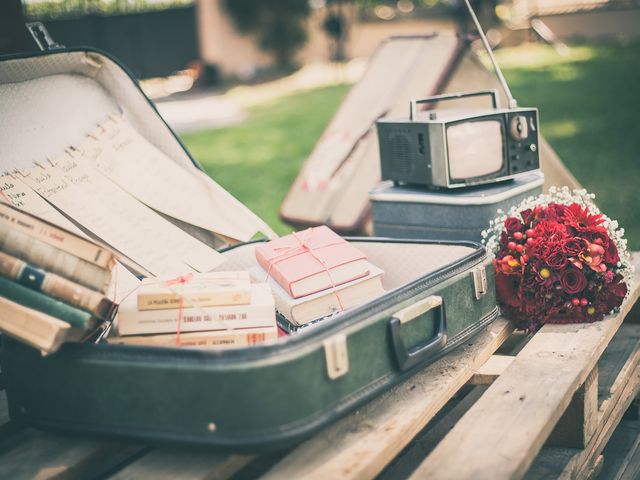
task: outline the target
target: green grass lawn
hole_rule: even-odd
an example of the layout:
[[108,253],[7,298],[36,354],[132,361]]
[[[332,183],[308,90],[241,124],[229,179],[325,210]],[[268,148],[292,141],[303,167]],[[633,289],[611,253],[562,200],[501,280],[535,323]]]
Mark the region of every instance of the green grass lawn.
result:
[[[637,198],[640,182],[640,123],[637,119],[640,107],[640,49],[637,44],[623,45],[575,46],[567,58],[559,57],[551,47],[536,45],[500,50],[499,58],[514,95],[522,106],[539,106],[542,132],[580,182],[597,196],[596,200],[603,210],[626,228],[631,248],[640,250],[640,211]],[[278,208],[304,160],[308,155],[349,87],[336,86],[290,96],[251,110],[249,119],[240,126],[183,135],[186,145],[210,175],[281,233],[291,230],[277,218]]]
[[537,106],[540,111],[541,132],[582,185],[596,195],[596,202],[607,215],[619,221],[626,231],[631,249],[640,250],[640,203],[637,198],[640,191],[640,87],[640,44],[623,45],[573,46],[569,58],[562,58],[550,47],[537,45],[501,50],[498,56],[513,94],[522,106]]
[[350,86],[344,85],[319,89],[280,99],[269,105],[257,107],[250,111],[250,118],[242,125],[184,135],[182,138],[192,154],[203,166],[209,175],[249,207],[279,233],[287,233],[292,229],[281,222],[278,216],[279,207],[303,162],[309,154]]

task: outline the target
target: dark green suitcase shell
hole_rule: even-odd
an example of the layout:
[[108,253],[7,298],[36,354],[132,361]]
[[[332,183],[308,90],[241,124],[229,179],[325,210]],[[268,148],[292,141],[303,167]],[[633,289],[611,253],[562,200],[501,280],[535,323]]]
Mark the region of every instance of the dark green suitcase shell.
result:
[[[497,317],[491,265],[482,246],[466,243],[452,244],[381,239],[351,239],[385,270],[384,284],[389,290],[385,295],[270,345],[230,350],[203,350],[96,344],[67,344],[58,352],[48,357],[7,337],[2,340],[0,360],[12,418],[38,426],[141,438],[204,443],[237,449],[277,448],[299,440],[362,404],[465,341]],[[253,244],[246,244],[226,252],[234,257],[228,268],[252,262]],[[417,311],[399,315],[414,307]]]
[[[414,240],[352,239],[384,273],[385,295],[309,327],[274,344],[229,350],[204,350],[96,344],[65,344],[61,350],[47,357],[5,335],[0,346],[0,364],[12,419],[39,427],[113,435],[150,440],[200,443],[237,450],[275,449],[299,441],[387,389],[470,338],[498,316],[493,283],[493,265],[482,246],[472,243],[445,243]],[[195,164],[123,67],[106,54],[86,49],[63,49],[29,56],[0,59],[0,84],[21,82],[50,75],[74,75],[96,83],[95,94],[122,109],[139,129],[172,158],[189,168]],[[253,242],[226,249],[226,269],[246,268],[255,264]],[[53,143],[65,140],[54,135],[47,138]],[[71,130],[64,122],[54,127]],[[0,163],[0,168],[20,167]],[[200,240],[210,240],[199,231]],[[28,122],[28,115],[17,121]]]

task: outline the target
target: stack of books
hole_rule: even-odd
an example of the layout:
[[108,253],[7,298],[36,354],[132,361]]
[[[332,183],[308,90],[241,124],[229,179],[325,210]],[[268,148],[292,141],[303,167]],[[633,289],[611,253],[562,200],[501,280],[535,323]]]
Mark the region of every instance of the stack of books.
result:
[[48,354],[56,351],[63,342],[80,340],[102,323],[110,321],[116,309],[115,304],[105,296],[113,268],[116,263],[116,254],[110,249],[47,222],[5,203],[0,202],[0,331]]
[[272,290],[278,313],[277,322],[282,329],[290,333],[310,324],[366,302],[384,293],[381,277],[384,271],[369,262],[365,254],[325,226],[312,228],[276,239],[258,246],[255,251],[257,261],[260,266],[252,269],[251,273],[255,280],[268,282]]
[[196,347],[200,348],[217,347],[242,347],[276,340],[278,336],[275,318],[274,300],[268,285],[261,283],[251,284],[248,271],[228,271],[193,274],[175,279],[145,279],[135,293],[124,299],[120,305],[116,321],[118,335],[107,338],[108,343],[132,345]]

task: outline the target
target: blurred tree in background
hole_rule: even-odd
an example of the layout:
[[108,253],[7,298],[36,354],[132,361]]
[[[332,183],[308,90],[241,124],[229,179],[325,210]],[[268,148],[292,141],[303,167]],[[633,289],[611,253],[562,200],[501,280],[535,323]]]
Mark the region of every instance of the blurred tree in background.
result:
[[260,46],[264,50],[273,54],[279,67],[284,68],[289,68],[293,66],[293,57],[295,53],[307,40],[307,28],[306,21],[311,11],[308,1],[304,0],[272,0],[268,1],[260,0],[224,0],[224,5],[238,31],[255,35]]

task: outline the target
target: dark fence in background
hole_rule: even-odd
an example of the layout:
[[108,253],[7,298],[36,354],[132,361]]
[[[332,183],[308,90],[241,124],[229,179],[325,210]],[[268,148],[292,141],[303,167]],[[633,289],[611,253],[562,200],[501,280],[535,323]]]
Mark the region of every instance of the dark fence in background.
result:
[[165,10],[117,15],[90,15],[78,18],[43,20],[54,40],[66,46],[90,46],[99,48],[113,55],[121,61],[139,78],[144,78],[167,75],[177,70],[183,69],[189,62],[199,58],[199,54],[195,7],[191,6]]

